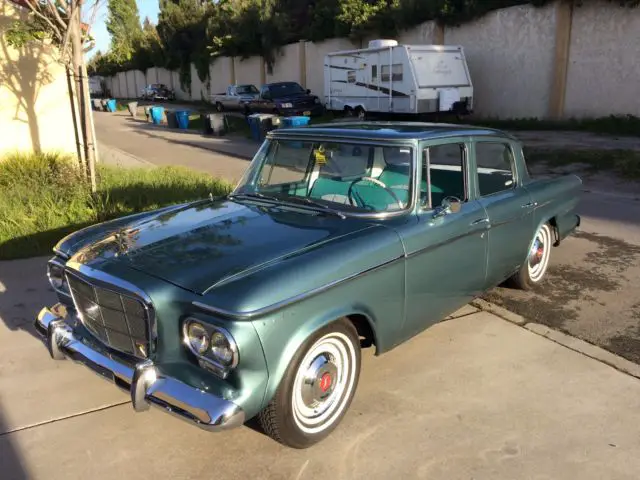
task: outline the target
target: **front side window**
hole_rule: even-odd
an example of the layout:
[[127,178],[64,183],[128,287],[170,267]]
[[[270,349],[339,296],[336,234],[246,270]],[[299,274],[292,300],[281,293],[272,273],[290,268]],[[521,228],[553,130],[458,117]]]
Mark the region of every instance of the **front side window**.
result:
[[428,187],[431,194],[431,207],[440,206],[444,197],[453,196],[463,201],[467,200],[466,189],[465,153],[466,149],[464,143],[452,143],[450,144],[435,145],[425,149],[423,157],[423,178],[421,190],[421,201],[423,205],[428,205]]
[[501,142],[478,142],[475,146],[478,184],[480,196],[485,196],[509,190],[515,187],[515,165],[513,152],[509,144]]
[[298,202],[302,199],[306,204],[315,203],[345,212],[364,213],[395,212],[403,210],[409,206],[412,192],[413,164],[413,149],[409,146],[380,146],[363,143],[326,141],[322,142],[308,142],[289,140],[268,140],[256,156],[249,170],[234,192],[237,195],[262,194],[263,198],[273,198],[283,201]]

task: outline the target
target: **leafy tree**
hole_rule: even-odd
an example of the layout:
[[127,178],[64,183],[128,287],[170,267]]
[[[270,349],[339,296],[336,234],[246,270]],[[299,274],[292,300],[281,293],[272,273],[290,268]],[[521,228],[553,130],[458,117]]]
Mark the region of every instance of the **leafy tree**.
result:
[[120,63],[125,63],[131,60],[136,45],[139,49],[141,44],[142,30],[137,5],[135,0],[108,0],[108,17],[106,23],[106,28],[111,37],[111,41],[110,54],[113,60]]

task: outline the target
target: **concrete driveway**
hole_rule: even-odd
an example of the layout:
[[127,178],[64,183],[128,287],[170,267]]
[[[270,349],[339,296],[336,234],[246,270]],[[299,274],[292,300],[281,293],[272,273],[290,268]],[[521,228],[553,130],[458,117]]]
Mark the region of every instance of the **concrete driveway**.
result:
[[207,433],[154,409],[147,413],[134,414],[127,395],[83,367],[67,361],[54,362],[33,334],[31,318],[38,307],[54,299],[43,276],[45,258],[0,263],[0,473],[2,480],[91,478],[96,479],[131,478],[253,478],[294,479],[337,478],[522,479],[527,478],[636,479],[640,468],[640,437],[636,431],[640,421],[640,380],[488,313],[466,307],[458,317],[443,322],[380,358],[366,351],[358,393],[346,418],[330,438],[310,450],[298,451],[280,446],[249,426],[221,434]]

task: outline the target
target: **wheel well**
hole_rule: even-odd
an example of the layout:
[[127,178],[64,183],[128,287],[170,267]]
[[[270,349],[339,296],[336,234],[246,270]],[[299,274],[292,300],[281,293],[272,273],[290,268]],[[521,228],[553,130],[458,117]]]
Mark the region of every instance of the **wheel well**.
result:
[[557,223],[556,217],[553,217],[549,219],[547,223],[548,223],[553,227],[553,231],[555,236],[555,241],[553,245],[554,246],[559,246],[560,244],[560,240],[559,231]]
[[376,340],[374,331],[366,316],[359,314],[353,314],[346,317],[353,324],[356,329],[358,334],[361,339],[361,348],[367,348],[372,346],[376,346]]

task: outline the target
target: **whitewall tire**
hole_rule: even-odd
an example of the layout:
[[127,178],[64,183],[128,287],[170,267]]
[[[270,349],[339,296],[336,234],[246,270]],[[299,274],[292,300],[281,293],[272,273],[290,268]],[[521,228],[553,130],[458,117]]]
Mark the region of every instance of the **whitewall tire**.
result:
[[350,405],[357,387],[360,369],[361,357],[359,337],[355,328],[348,319],[341,319],[323,328],[310,337],[300,348],[291,362],[279,387],[269,405],[259,414],[258,419],[265,433],[281,443],[296,448],[306,448],[325,438],[337,427]]

